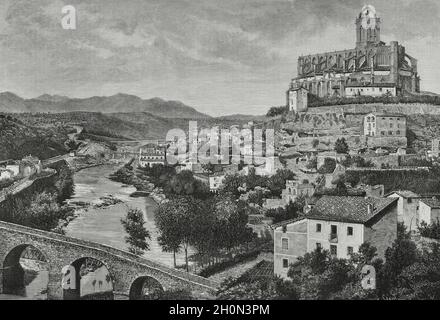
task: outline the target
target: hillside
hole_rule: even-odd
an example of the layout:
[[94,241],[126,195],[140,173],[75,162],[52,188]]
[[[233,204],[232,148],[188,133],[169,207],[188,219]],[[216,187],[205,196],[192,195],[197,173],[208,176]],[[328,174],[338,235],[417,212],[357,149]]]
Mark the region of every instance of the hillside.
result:
[[[440,107],[436,105],[418,103],[406,104],[386,104],[374,103],[372,104],[360,104],[328,106],[309,108],[307,112],[296,114],[288,114],[270,119],[267,124],[275,128],[278,133],[276,141],[278,150],[285,154],[294,153],[298,151],[333,150],[334,141],[339,138],[345,138],[351,148],[356,149],[365,147],[366,141],[362,133],[363,119],[365,115],[372,112],[377,113],[405,114],[407,118],[407,145],[416,152],[422,152],[430,149],[432,139],[440,137]],[[388,147],[394,147],[406,145],[406,141],[395,140],[389,143]],[[314,146],[315,141],[320,143]]]
[[178,128],[188,132],[189,121],[196,120],[198,128],[219,126],[221,128],[229,128],[233,125],[240,125],[248,122],[244,120],[239,120],[212,118],[196,119],[170,118],[162,118],[146,112],[126,113],[110,113],[106,114],[91,112],[70,112],[66,113],[49,114],[43,113],[17,113],[12,115],[27,125],[32,126],[37,126],[42,128],[50,126],[54,123],[61,125],[79,125],[84,127],[85,131],[98,136],[116,138],[112,140],[135,139],[165,139],[167,132],[172,129]]
[[17,113],[30,112],[35,113],[40,112],[61,113],[79,111],[108,113],[125,112],[145,112],[165,118],[190,118],[194,119],[211,118],[207,115],[199,112],[197,110],[178,101],[167,101],[157,98],[144,100],[134,95],[119,94],[108,97],[93,97],[81,99],[77,98],[70,98],[62,96],[53,96],[45,94],[33,99],[24,99],[10,92],[0,93],[0,112],[9,113]]
[[0,160],[13,159],[20,159],[27,155],[33,155],[43,159],[66,153],[67,151],[64,144],[68,137],[67,134],[69,129],[61,127],[50,127],[43,129],[25,125],[19,120],[9,116],[0,115]]

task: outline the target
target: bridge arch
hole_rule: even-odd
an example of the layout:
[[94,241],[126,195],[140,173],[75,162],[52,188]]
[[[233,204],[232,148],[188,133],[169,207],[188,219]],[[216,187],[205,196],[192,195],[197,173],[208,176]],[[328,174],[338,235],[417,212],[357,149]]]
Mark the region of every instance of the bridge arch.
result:
[[129,297],[130,300],[157,300],[161,298],[164,293],[164,289],[162,285],[158,280],[153,277],[149,276],[142,276],[135,279],[130,288]]
[[61,284],[63,291],[63,300],[114,300],[114,284],[115,280],[110,272],[110,268],[103,262],[96,258],[86,256],[77,259],[67,266],[63,267],[62,274]]
[[3,293],[25,296],[34,299],[43,299],[47,298],[47,293],[49,281],[49,260],[44,252],[40,249],[31,244],[21,244],[12,248],[7,254],[2,262],[2,283]]

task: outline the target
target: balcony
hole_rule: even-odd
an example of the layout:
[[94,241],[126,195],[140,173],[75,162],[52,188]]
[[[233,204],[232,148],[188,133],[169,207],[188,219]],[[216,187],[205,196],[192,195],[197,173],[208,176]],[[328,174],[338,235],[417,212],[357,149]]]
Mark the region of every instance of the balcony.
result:
[[329,237],[329,242],[332,243],[338,243],[338,237],[337,233],[331,233]]

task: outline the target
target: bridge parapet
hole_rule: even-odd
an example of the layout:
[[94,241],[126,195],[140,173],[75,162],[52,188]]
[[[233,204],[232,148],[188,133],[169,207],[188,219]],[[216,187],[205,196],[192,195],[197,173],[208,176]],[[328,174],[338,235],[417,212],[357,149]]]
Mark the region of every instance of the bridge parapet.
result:
[[128,293],[132,281],[141,276],[153,276],[162,280],[164,288],[171,288],[184,286],[193,290],[190,290],[201,296],[212,296],[218,287],[218,283],[196,275],[170,268],[162,264],[137,256],[125,251],[109,246],[62,235],[4,222],[0,222],[0,258],[4,259],[8,253],[14,246],[26,244],[31,244],[37,248],[42,247],[49,251],[48,257],[49,261],[53,261],[56,265],[52,267],[54,273],[51,277],[53,282],[48,289],[52,292],[51,296],[57,299],[62,295],[62,291],[60,287],[60,274],[62,267],[79,257],[91,256],[93,258],[104,260],[115,277],[116,282],[115,291]]

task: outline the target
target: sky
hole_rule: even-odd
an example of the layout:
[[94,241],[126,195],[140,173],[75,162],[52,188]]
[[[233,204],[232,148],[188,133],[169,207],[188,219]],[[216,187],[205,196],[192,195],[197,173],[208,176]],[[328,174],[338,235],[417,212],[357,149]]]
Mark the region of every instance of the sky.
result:
[[[10,91],[26,98],[36,97],[44,93],[73,97],[108,96],[120,93],[133,94],[145,99],[159,97],[168,100],[178,100],[199,110],[214,116],[229,114],[265,114],[269,107],[285,104],[285,94],[291,79],[296,76],[296,63],[298,55],[354,48],[355,42],[355,18],[365,3],[374,5],[382,23],[382,41],[395,40],[406,46],[408,53],[418,59],[422,90],[440,92],[440,45],[439,0],[380,0],[366,2],[362,0],[0,0],[0,92]],[[77,30],[64,30],[61,25],[62,9],[66,5],[74,5],[77,16]]]

